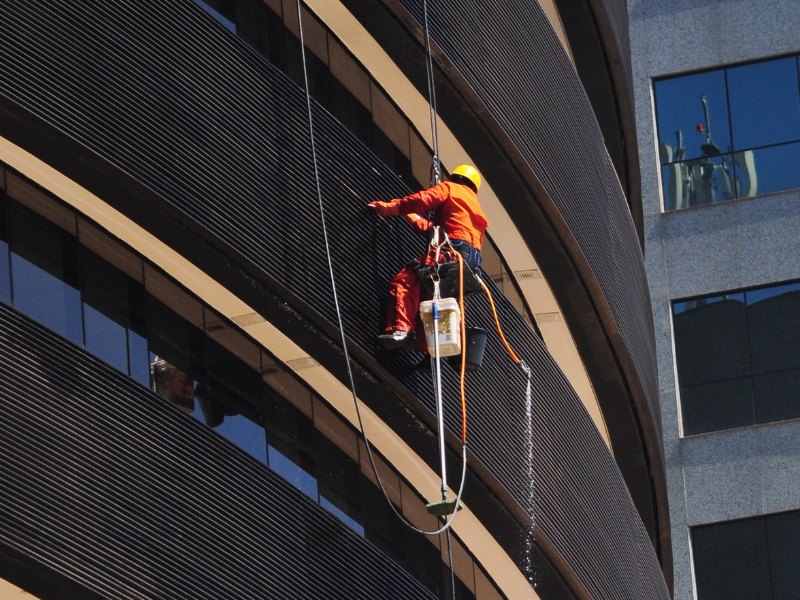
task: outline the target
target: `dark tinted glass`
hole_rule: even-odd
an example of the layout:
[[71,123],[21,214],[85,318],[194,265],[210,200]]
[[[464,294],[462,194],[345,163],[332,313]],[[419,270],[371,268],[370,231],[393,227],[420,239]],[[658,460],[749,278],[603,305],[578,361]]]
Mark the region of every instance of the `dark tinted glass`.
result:
[[744,378],[734,379],[680,388],[680,397],[684,430],[684,434],[688,435],[754,424],[752,389],[751,378]]
[[772,587],[772,600],[795,600],[800,597],[800,512],[794,512],[766,517],[766,523],[769,552],[770,571]]
[[726,295],[675,303],[673,310],[677,368],[681,387],[747,376],[750,372],[747,330],[747,318],[743,292]]
[[737,183],[738,197],[750,197],[760,194],[766,194],[800,187],[800,143],[791,143],[748,151],[734,153],[735,168]]
[[758,374],[796,368],[800,368],[800,283],[795,283],[746,292],[748,325],[751,350],[752,369],[754,374]]
[[449,571],[445,574],[445,566],[442,562],[442,554],[438,547],[432,544],[425,537],[406,529],[404,536],[406,563],[407,568],[421,581],[425,582],[438,598],[447,597],[444,593],[444,584],[445,578],[449,579]]
[[[731,151],[724,72],[720,70],[659,81],[655,82],[655,88],[659,149],[662,163],[673,162],[699,157],[710,154]],[[718,150],[714,152],[709,151],[709,143],[713,144]],[[708,112],[708,122],[706,122],[706,107]],[[709,140],[709,129],[712,135]]]
[[791,418],[800,416],[800,368],[783,371],[756,376],[752,377],[756,422],[761,423]]
[[800,139],[800,90],[798,86],[797,66],[795,56],[781,59],[766,61],[727,69],[728,90],[730,106],[733,145],[736,149],[740,150]]
[[80,294],[78,290],[78,246],[76,238],[54,224],[13,202],[10,207],[11,267],[14,280],[13,301],[15,308],[77,344],[83,346],[83,339]]
[[771,593],[766,530],[763,519],[749,519],[749,520],[692,528],[692,543],[698,600],[771,600]]

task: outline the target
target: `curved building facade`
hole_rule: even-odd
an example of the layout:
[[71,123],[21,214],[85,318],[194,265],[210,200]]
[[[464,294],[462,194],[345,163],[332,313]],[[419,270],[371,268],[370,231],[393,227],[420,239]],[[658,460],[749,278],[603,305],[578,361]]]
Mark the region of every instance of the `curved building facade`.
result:
[[[382,322],[387,282],[425,246],[404,223],[380,219],[366,210],[368,201],[402,196],[429,185],[432,140],[428,131],[421,2],[380,0],[310,1],[300,9],[289,0],[176,0],[148,5],[113,2],[68,7],[35,1],[0,7],[0,157],[3,193],[0,226],[0,405],[5,413],[0,428],[0,577],[41,598],[473,598],[612,599],[669,598],[672,565],[650,303],[641,250],[640,202],[624,12],[613,2],[585,2],[571,11],[563,2],[475,7],[440,1],[429,7],[443,166],[473,162],[486,178],[480,197],[490,219],[483,268],[508,340],[530,371],[529,375],[507,357],[484,296],[467,299],[467,322],[490,330],[483,367],[467,375],[468,441],[464,504],[449,535],[423,536],[403,526],[394,511],[421,529],[438,528],[423,506],[440,496],[435,414],[430,375],[413,368],[421,355],[382,353],[374,340]],[[304,83],[305,56],[324,216],[355,385],[386,498],[375,479],[353,405],[326,258]],[[444,367],[446,443],[451,488],[457,488],[461,451],[457,372]]]

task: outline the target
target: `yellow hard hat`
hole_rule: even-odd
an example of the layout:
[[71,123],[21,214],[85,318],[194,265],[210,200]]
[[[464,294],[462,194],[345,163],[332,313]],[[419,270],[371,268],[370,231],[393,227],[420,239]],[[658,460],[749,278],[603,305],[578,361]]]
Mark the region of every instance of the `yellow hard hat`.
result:
[[474,184],[476,191],[479,190],[481,183],[481,177],[478,171],[473,166],[464,164],[458,166],[452,171],[451,176],[456,175],[464,178]]

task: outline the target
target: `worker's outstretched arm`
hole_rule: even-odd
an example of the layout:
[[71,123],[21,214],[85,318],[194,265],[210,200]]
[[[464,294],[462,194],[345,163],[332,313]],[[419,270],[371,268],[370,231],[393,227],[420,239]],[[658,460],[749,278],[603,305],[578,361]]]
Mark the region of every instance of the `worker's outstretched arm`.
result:
[[404,216],[405,220],[411,224],[417,234],[424,236],[427,236],[433,224],[431,221],[416,213],[411,213]]
[[418,214],[424,214],[429,212],[447,200],[449,196],[449,192],[447,188],[443,183],[433,187],[399,199],[394,199],[389,202],[375,201],[367,205],[382,216]]

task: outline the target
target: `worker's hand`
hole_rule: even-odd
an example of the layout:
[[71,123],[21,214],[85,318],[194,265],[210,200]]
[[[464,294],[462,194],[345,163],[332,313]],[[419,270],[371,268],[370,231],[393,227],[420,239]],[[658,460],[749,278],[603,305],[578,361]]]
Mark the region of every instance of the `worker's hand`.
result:
[[397,205],[391,202],[374,201],[370,203],[369,202],[368,207],[374,210],[379,215],[384,217],[392,215],[398,215],[399,211]]

